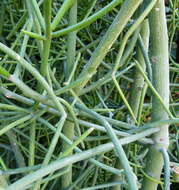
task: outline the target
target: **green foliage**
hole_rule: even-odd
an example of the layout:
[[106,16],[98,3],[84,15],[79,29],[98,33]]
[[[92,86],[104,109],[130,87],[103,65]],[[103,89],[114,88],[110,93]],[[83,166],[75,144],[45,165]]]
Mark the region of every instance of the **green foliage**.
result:
[[[156,70],[151,71],[151,63],[159,66],[158,59],[151,57],[153,53],[153,38],[156,37],[152,26],[144,32],[143,25],[150,22],[150,15],[157,0],[144,1],[140,0],[91,0],[5,0],[0,3],[0,77],[0,134],[1,138],[0,143],[0,189],[7,190],[19,190],[27,188],[31,190],[55,190],[61,188],[70,190],[83,189],[124,189],[137,190],[142,183],[144,178],[152,183],[159,184],[165,190],[171,181],[171,189],[176,189],[177,183],[176,173],[169,175],[169,165],[176,167],[179,161],[178,128],[178,110],[179,106],[178,87],[179,60],[177,54],[179,50],[178,37],[179,20],[178,7],[178,0],[170,0],[165,5],[166,12],[163,17],[167,19],[169,42],[165,41],[160,49],[164,48],[169,49],[169,68],[164,71],[170,73],[170,82],[165,83],[166,88],[170,88],[170,92],[161,93],[164,88],[160,89],[160,82],[165,80],[164,72],[160,73],[161,78],[157,78]],[[158,128],[170,125],[169,136],[165,140],[170,142],[167,155],[166,148],[152,153],[154,160],[153,165],[157,165],[154,155],[158,155],[156,160],[165,159],[163,174],[157,178],[152,178],[151,174],[146,170],[149,147],[157,144],[153,137],[160,133]],[[170,95],[170,103],[168,106],[166,97]],[[157,190],[154,188],[148,186],[150,190]],[[154,99],[157,103],[151,103]],[[163,131],[163,136],[167,135]],[[161,113],[162,117],[158,117]]]

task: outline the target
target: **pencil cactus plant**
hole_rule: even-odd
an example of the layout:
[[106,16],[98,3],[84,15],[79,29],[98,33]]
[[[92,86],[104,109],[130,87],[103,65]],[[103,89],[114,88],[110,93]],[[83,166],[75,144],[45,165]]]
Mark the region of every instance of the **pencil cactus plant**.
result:
[[3,0],[0,6],[0,122],[0,190],[22,190],[26,189],[35,190],[54,190],[58,189],[67,190],[79,189],[86,190],[100,189],[127,190],[138,190],[177,189],[178,182],[177,171],[179,159],[179,148],[178,141],[179,131],[177,126],[179,122],[177,110],[179,105],[178,100],[178,61],[177,53],[179,46],[177,42],[177,35],[179,16],[177,12],[178,1],[150,0],[113,0],[109,1],[55,0],[35,0],[27,1]]

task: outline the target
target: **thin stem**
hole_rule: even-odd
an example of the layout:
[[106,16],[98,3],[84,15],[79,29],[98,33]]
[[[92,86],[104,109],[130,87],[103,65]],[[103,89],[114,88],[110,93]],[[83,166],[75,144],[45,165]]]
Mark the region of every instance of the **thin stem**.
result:
[[140,72],[143,76],[146,82],[152,91],[157,100],[159,101],[161,105],[169,116],[172,118],[174,118],[172,114],[167,106],[164,102],[164,101],[160,95],[154,87],[146,75],[144,71],[138,62],[136,60],[136,65]]
[[[44,160],[42,164],[42,168],[47,165],[48,165],[49,161],[50,161],[56,146],[59,139],[60,134],[63,126],[66,119],[66,117],[62,117],[58,123],[57,122],[56,128],[57,126],[56,131],[53,137],[49,148],[48,151],[45,156]],[[36,184],[35,184],[33,188],[34,190],[38,190],[40,187],[40,186],[42,179],[39,179]]]
[[[29,14],[30,19],[33,18],[33,28],[34,30],[37,35],[41,35],[42,32],[41,29],[39,22],[33,10],[34,10],[32,3],[32,1],[26,0],[27,9]],[[43,56],[43,45],[42,41],[36,40],[38,48],[40,55],[41,59]]]
[[136,117],[133,111],[126,98],[125,97],[125,96],[121,88],[120,87],[120,86],[117,81],[113,74],[112,73],[112,78],[117,89],[119,93],[119,94],[124,102],[124,103],[129,111],[129,112],[131,115],[131,116],[135,122],[136,123],[138,123],[136,119]]
[[170,190],[170,161],[169,156],[166,149],[162,149],[159,151],[161,151],[164,161],[164,190]]
[[107,188],[119,185],[123,185],[125,183],[121,182],[114,182],[105,184],[102,185],[98,185],[93,187],[83,188],[80,190],[96,190],[100,189]]
[[29,31],[22,29],[21,31],[25,34],[32,38],[39,40],[45,40],[47,39],[43,36],[39,34]]
[[147,73],[148,73],[148,78],[149,76],[150,81],[152,81],[152,68],[150,60],[148,54],[148,48],[145,47],[145,43],[141,36],[139,34],[138,43],[139,41],[139,46],[143,55],[145,61]]
[[29,156],[28,165],[30,166],[34,166],[35,162],[35,145],[36,131],[36,121],[35,119],[32,123],[32,125],[30,129],[30,139],[31,139],[29,143]]
[[[144,79],[140,72],[135,68],[135,71],[134,82],[132,86],[131,94],[129,102],[132,110],[133,110],[135,118],[137,118],[139,110],[140,100],[141,100],[142,90],[144,86]],[[147,51],[148,51],[149,41],[149,25],[148,20],[144,20],[142,24],[141,25],[141,32],[140,30],[141,37],[144,41],[144,46]],[[139,64],[140,64],[144,71],[146,67],[144,59],[141,52],[139,48],[137,48],[137,59]]]
[[54,31],[57,26],[60,22],[65,13],[67,12],[70,7],[74,4],[76,0],[65,0],[61,7],[57,13],[51,25],[52,31]]
[[7,39],[7,40],[11,39],[11,38],[18,30],[18,29],[22,27],[22,26],[25,22],[25,20],[27,16],[27,12],[25,12],[19,20],[15,26],[14,24],[14,26],[10,33],[8,34]]
[[32,0],[31,3],[33,7],[37,18],[39,23],[40,23],[41,27],[43,30],[44,32],[45,30],[45,22],[40,10],[39,6],[36,0]]
[[40,69],[41,74],[46,78],[47,78],[47,79],[50,84],[49,64],[49,57],[51,42],[51,0],[45,0],[44,3],[44,12],[45,16],[44,14],[45,22],[45,36],[46,40],[44,40],[43,49],[43,54],[42,61]]
[[13,122],[10,124],[5,126],[1,129],[0,130],[0,136],[1,136],[11,129],[24,122],[32,118],[33,117],[32,113],[31,115],[28,115],[22,118],[17,120],[18,121]]
[[[28,35],[24,35],[24,37],[21,48],[20,53],[20,54],[23,58],[25,56],[25,52],[27,48],[29,37]],[[21,74],[22,68],[21,70],[21,65],[19,64],[17,64],[16,69],[15,69],[14,73],[17,77]],[[27,25],[27,30],[30,31],[32,29],[33,21],[32,19],[28,19],[30,20],[28,24]]]
[[[89,161],[90,162],[98,167],[99,167],[107,171],[115,174],[118,175],[122,172],[114,168],[100,162],[92,158],[90,158]],[[69,145],[71,145],[74,143],[64,135],[63,134],[62,132],[60,135],[60,136],[62,139],[63,140]],[[49,127],[51,130],[56,131],[56,129],[48,122],[41,118],[40,117],[40,121],[44,124],[48,126],[46,127]],[[79,153],[83,151],[79,148],[77,146],[74,150]]]

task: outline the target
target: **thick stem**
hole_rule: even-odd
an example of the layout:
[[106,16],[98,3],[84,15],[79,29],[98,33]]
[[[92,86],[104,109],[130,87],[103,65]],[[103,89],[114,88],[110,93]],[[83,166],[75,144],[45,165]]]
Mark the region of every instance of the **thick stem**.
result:
[[[75,62],[76,48],[76,32],[72,32],[68,34],[67,41],[67,65],[66,63],[65,68],[66,82],[69,77],[72,70]],[[69,12],[69,25],[73,25],[73,24],[77,23],[77,1],[75,1],[74,5],[72,7]]]
[[43,52],[42,62],[41,64],[40,71],[43,76],[48,79],[48,82],[50,82],[49,65],[49,60],[48,60],[49,58],[51,42],[51,0],[45,0],[44,3],[44,9],[45,25],[45,34],[46,40],[44,41]]
[[[70,74],[72,71],[75,63],[76,47],[76,31],[69,33],[67,37],[67,62],[65,66],[65,73],[66,81],[68,81]],[[65,136],[71,140],[73,139],[74,135],[74,123],[69,121],[66,121],[64,126],[63,128],[63,132]],[[62,177],[61,183],[62,189],[64,189],[71,185],[72,181],[72,166],[71,164],[69,169],[68,172],[65,173]],[[69,24],[70,26],[76,24],[77,22],[77,1],[75,0],[75,1],[69,12]],[[63,151],[64,151],[69,148],[69,145],[63,141]]]
[[[162,98],[166,106],[169,107],[169,67],[168,42],[167,29],[165,11],[165,7],[164,0],[158,0],[150,15],[151,42],[151,52],[152,56],[151,58],[152,62],[153,76],[153,84],[155,88],[158,92]],[[156,182],[160,180],[161,173],[163,166],[163,160],[162,155],[158,150],[162,148],[168,149],[169,140],[168,125],[159,125],[160,131],[153,136],[155,143],[154,145],[150,147],[149,152],[147,156],[146,168],[145,170],[148,175],[156,179],[156,181],[152,181],[145,177],[143,181],[142,190],[157,190],[158,183]],[[152,103],[152,120],[155,121],[161,120],[168,119],[168,115],[167,114],[156,97],[157,96],[153,96]]]
[[87,83],[96,72],[97,69],[104,58],[115,41],[120,34],[131,17],[142,1],[143,0],[126,0],[123,4],[118,14],[114,20],[110,27],[106,33],[98,46],[94,52],[88,63],[88,64],[82,72],[79,78],[85,76],[86,78],[82,83],[80,86],[80,90],[78,87],[76,91],[80,91]]

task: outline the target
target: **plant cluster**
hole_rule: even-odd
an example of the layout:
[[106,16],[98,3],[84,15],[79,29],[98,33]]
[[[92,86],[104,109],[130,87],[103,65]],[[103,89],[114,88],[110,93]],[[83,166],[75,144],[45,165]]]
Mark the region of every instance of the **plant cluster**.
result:
[[179,95],[178,84],[179,68],[179,5],[178,0],[90,0],[1,0],[0,7],[0,134],[0,190],[54,190],[58,189],[67,190],[89,190],[102,189],[123,190],[127,189],[136,190],[177,189],[179,181]]

